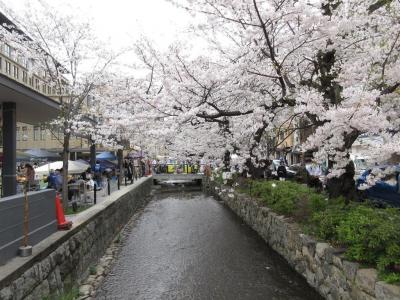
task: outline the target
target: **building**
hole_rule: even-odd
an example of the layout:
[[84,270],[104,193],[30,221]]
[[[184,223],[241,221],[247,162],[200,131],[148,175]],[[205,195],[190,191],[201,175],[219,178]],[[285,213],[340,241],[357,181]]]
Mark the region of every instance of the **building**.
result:
[[[2,168],[2,196],[8,196],[16,193],[16,162],[17,150],[23,150],[34,148],[42,148],[58,152],[62,152],[62,146],[58,140],[61,136],[58,132],[53,133],[43,127],[43,124],[57,117],[60,111],[60,105],[67,92],[67,85],[56,90],[51,86],[45,72],[40,71],[30,72],[29,67],[34,64],[34,60],[19,56],[18,52],[2,40],[0,40],[0,96],[2,128],[1,133],[1,149],[3,153]],[[80,137],[72,137],[70,149],[71,159],[88,157],[90,152],[95,157],[95,152],[93,145],[90,150],[88,138]],[[15,27],[14,23],[0,12],[0,27],[4,24]],[[24,33],[16,29],[21,34],[28,38]],[[7,31],[9,29],[3,26]]]

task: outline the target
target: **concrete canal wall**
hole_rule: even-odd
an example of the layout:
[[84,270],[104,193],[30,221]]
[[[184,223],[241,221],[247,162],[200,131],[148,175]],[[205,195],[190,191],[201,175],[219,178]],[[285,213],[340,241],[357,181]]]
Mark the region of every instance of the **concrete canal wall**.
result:
[[377,299],[388,300],[400,299],[400,286],[388,284],[377,279],[377,270],[369,268],[360,268],[359,264],[347,261],[341,255],[343,251],[334,248],[327,243],[317,241],[301,232],[299,227],[284,217],[277,214],[268,208],[260,205],[253,199],[245,195],[234,192],[230,187],[218,186],[214,183],[208,181],[203,184],[208,191],[221,200],[250,226],[276,251],[285,258],[292,267],[306,279],[308,283],[327,299],[346,299],[369,300]]
[[147,204],[152,186],[152,178],[143,178],[134,184],[114,193],[106,200],[79,214],[74,220],[74,227],[68,231],[58,231],[42,241],[34,247],[32,256],[25,258],[18,257],[11,260],[5,265],[0,267],[0,300],[42,299],[51,295],[59,295],[74,283],[79,283],[88,275],[90,267],[95,265],[102,256],[116,235],[132,216],[136,212]]

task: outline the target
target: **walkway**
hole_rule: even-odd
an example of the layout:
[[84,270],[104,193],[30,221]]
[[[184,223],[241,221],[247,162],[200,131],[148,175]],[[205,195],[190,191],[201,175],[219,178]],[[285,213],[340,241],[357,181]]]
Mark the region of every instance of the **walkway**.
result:
[[321,299],[311,287],[279,256],[267,247],[265,243],[254,231],[244,224],[232,212],[219,202],[198,192],[186,193],[166,193],[161,191],[152,201],[138,219],[129,237],[124,243],[120,253],[111,271],[99,291],[95,299],[253,299]]

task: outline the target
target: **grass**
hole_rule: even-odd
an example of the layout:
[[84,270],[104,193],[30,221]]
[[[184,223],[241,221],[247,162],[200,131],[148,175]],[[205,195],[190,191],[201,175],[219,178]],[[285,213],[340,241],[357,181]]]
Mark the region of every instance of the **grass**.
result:
[[97,271],[96,266],[93,265],[89,267],[89,274],[92,275],[96,275]]
[[73,208],[72,207],[68,207],[66,211],[65,210],[65,215],[70,215],[79,213],[86,210],[87,209],[91,207],[92,206],[79,206],[77,210],[78,211],[73,211]]
[[55,295],[42,298],[42,300],[71,300],[78,299],[79,297],[79,289],[76,287],[72,287],[60,295]]

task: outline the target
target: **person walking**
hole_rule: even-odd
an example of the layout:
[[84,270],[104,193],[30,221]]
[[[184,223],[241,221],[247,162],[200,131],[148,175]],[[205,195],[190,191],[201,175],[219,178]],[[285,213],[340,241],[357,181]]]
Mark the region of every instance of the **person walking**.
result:
[[286,166],[285,165],[284,161],[282,161],[281,160],[280,165],[277,169],[277,174],[280,181],[285,181],[287,174]]

